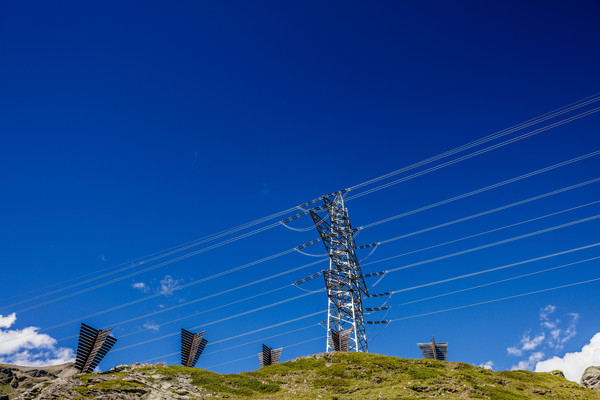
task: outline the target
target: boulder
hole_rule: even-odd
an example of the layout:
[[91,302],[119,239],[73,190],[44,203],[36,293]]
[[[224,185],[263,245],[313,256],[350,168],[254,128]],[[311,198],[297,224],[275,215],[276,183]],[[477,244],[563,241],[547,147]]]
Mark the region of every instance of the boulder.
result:
[[591,366],[586,369],[583,374],[581,380],[581,385],[594,390],[600,392],[600,366]]
[[550,372],[550,374],[561,377],[561,378],[566,379],[564,373],[562,371],[558,370],[554,370]]

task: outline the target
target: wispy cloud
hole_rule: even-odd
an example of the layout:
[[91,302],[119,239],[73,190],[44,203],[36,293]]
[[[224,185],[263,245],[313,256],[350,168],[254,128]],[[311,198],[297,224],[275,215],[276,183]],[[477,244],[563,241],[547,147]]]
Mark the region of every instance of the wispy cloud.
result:
[[532,369],[535,364],[544,356],[544,351],[554,351],[562,349],[566,343],[576,335],[577,331],[576,329],[579,317],[578,313],[570,313],[563,316],[563,319],[568,320],[567,326],[560,318],[556,318],[557,307],[553,305],[548,305],[539,310],[540,331],[534,334],[529,330],[522,335],[518,345],[508,347],[507,351],[509,355],[520,357],[525,356],[527,358],[514,365],[512,369]]
[[545,333],[541,333],[541,334],[532,338],[528,335],[522,337],[521,341],[522,347],[521,349],[524,351],[528,351],[533,350],[540,346],[546,337]]
[[523,351],[517,347],[514,346],[506,348],[509,355],[520,356],[523,354]]
[[553,305],[547,305],[547,306],[541,309],[539,315],[540,319],[544,321],[547,321],[549,316],[555,312],[557,308]]
[[158,292],[166,296],[171,295],[174,290],[179,286],[180,280],[176,279],[169,275],[166,275],[160,282],[160,288]]
[[545,333],[542,333],[536,336],[532,337],[530,331],[526,331],[522,336],[518,345],[506,348],[509,355],[520,356],[525,352],[534,350],[542,344],[546,337]]
[[157,331],[160,329],[159,325],[152,321],[148,321],[142,325],[143,328],[148,330]]
[[145,293],[149,291],[149,288],[147,284],[143,282],[135,282],[130,286],[133,288],[141,291]]
[[548,343],[549,346],[555,349],[562,349],[566,343],[574,337],[577,333],[577,324],[579,320],[579,313],[570,313],[566,315],[569,317],[569,322],[566,328],[559,328],[555,326],[555,329],[551,329],[550,336]]
[[533,353],[525,360],[520,361],[518,364],[512,366],[511,370],[531,370],[536,364],[538,362],[544,357],[544,353],[542,352],[536,352],[534,353]]

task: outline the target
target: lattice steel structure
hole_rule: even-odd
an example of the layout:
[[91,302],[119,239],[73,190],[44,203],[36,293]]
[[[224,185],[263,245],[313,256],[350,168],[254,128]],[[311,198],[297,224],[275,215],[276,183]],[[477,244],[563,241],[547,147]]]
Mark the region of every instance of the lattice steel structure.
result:
[[444,342],[436,343],[433,336],[431,342],[427,343],[419,343],[417,344],[423,355],[425,359],[426,358],[441,360],[445,361],[447,357],[448,346],[448,342]]
[[95,329],[83,323],[81,325],[78,345],[75,366],[81,373],[88,373],[93,371],[116,342],[116,338],[109,336],[112,330],[112,329],[105,330]]
[[311,215],[330,258],[330,265],[329,270],[323,272],[328,298],[327,338],[326,343],[326,352],[335,350],[334,332],[343,332],[350,329],[349,342],[347,351],[368,352],[367,342],[363,312],[362,297],[369,295],[356,254],[356,245],[354,237],[355,230],[351,226],[348,212],[341,194],[337,194],[333,201],[323,196],[324,204],[328,214],[329,223],[320,217],[311,209]]
[[269,365],[278,364],[280,360],[283,348],[273,349],[263,344],[262,347],[262,353],[258,353],[260,367],[268,366]]
[[186,330],[182,328],[181,331],[181,365],[185,367],[194,367],[199,357],[208,343],[206,339],[203,338],[205,331],[200,332],[202,333],[195,334]]

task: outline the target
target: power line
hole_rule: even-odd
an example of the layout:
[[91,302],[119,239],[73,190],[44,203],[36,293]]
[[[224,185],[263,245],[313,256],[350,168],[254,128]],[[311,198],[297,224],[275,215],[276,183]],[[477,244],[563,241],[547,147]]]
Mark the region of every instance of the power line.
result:
[[[316,293],[325,291],[323,290],[316,291],[311,293],[305,293],[297,296],[259,307],[230,316],[196,326],[189,329],[198,329],[242,316],[246,315],[267,309],[282,304],[292,301],[297,300]],[[177,335],[179,332],[169,334],[165,335],[127,346],[117,349],[112,352],[121,351],[130,348],[145,344],[159,340]]]
[[[438,160],[525,128],[585,106],[600,100],[600,96],[594,95],[542,115],[538,117],[499,132],[477,140],[414,164],[351,187],[346,190],[354,190],[361,187]],[[278,217],[282,216],[296,209],[302,209],[302,205],[289,208],[283,211],[272,214],[221,232],[152,254],[146,257],[156,256],[149,259],[81,282],[18,302],[0,307],[5,308],[11,307],[31,301],[100,279],[107,276],[130,269],[135,267],[188,249],[229,235]],[[281,223],[278,222],[237,237],[232,240],[225,241],[216,246],[210,246],[197,252],[189,253],[186,258],[244,238],[274,227]],[[402,178],[402,179],[347,198],[347,201],[373,192],[441,168],[451,164],[447,164],[428,171],[423,171],[414,176]],[[599,107],[561,121],[527,134],[527,137],[599,111]],[[469,155],[470,158],[510,143],[505,142]],[[115,268],[126,263],[122,263],[102,271],[106,271]],[[521,139],[525,137],[520,137],[512,140],[511,142]],[[451,163],[459,162],[466,158],[462,158]],[[93,274],[86,274],[81,277],[89,276]],[[133,275],[126,275],[124,279]],[[148,271],[143,269],[140,273]],[[105,286],[98,285],[93,288]],[[133,261],[145,258],[141,257]],[[108,284],[116,282],[112,280]],[[174,262],[181,259],[177,258]]]
[[403,306],[420,302],[434,299],[468,291],[514,280],[556,270],[596,260],[600,260],[600,256],[590,258],[569,263],[528,273],[483,284],[478,285],[441,294],[397,304],[393,307],[399,306]]
[[[539,274],[572,266],[600,259],[600,256],[590,258],[532,272],[479,285],[463,289],[453,291],[412,301],[397,304],[396,306],[402,306],[433,299],[488,286]],[[206,355],[220,352],[262,341],[275,337],[314,327],[316,325],[312,324],[306,326],[282,333],[278,334],[222,349],[217,350],[209,353],[205,353]],[[278,326],[317,315],[327,311],[323,310],[316,313],[309,314],[298,318],[274,325],[245,333],[212,343],[213,344],[234,339]],[[161,359],[180,354],[176,352],[143,361],[147,362]],[[562,252],[532,260],[546,259],[552,256],[566,254]],[[525,262],[532,262],[531,259]]]
[[[596,156],[600,154],[600,150],[593,152],[540,169],[506,180],[469,192],[416,209],[389,217],[363,226],[358,229],[365,229],[424,211],[478,194],[503,186],[565,166]],[[122,280],[172,263],[204,251],[210,248],[204,248],[168,261],[159,264],[91,287],[41,303],[26,308],[18,311],[20,313],[28,311],[72,297]],[[177,288],[178,290],[241,270],[273,259],[293,252],[296,248],[292,248],[281,252],[244,265],[211,275],[211,276],[197,280]],[[135,304],[143,301],[160,296],[162,294],[158,293],[133,301],[124,306]],[[123,306],[118,306],[109,310],[112,311],[119,308],[123,308]],[[242,235],[228,241],[239,240]],[[105,310],[94,314],[94,316],[106,312]],[[218,243],[210,247],[223,245]],[[596,182],[594,179],[588,183]],[[580,185],[588,184],[584,182]],[[253,234],[251,232],[244,235]]]
[[388,320],[389,323],[393,322],[425,316],[426,316],[472,307],[507,300],[526,296],[560,289],[600,281],[600,278],[591,279],[577,282],[558,286],[550,288],[533,291],[528,292],[516,295],[504,297],[486,301],[455,307],[415,315]]
[[[384,321],[388,323],[437,314],[467,308],[503,301],[545,292],[591,283],[600,281],[600,278],[596,278],[553,287],[519,294],[470,304],[424,313]],[[234,360],[210,366],[206,368],[214,368],[214,367],[244,360],[256,356],[252,355]],[[320,336],[309,340],[286,346],[286,348],[295,346],[317,340],[322,340],[322,336]]]
[[[256,280],[245,284],[196,299],[165,309],[134,317],[111,325],[116,326],[172,310],[227,293],[251,286],[272,279],[318,264],[326,260],[323,259]],[[435,245],[379,260],[363,264],[364,265],[369,265],[389,260],[395,258],[423,251],[475,237],[527,223],[599,203],[596,201],[538,217],[475,234],[450,241],[441,243]],[[505,209],[514,205],[521,204],[532,199],[538,199],[546,196],[548,193],[541,195],[483,212],[425,229],[386,240],[380,243],[387,243],[419,233],[466,220],[474,216],[484,215],[496,210]],[[256,295],[255,295],[207,310],[183,317],[160,325],[161,326],[195,316],[270,293],[284,289],[294,285],[290,284]],[[43,329],[42,332],[64,326],[73,323],[78,322],[82,319],[90,318],[120,308],[143,301],[145,299],[139,299],[107,310],[101,311],[81,317]],[[550,193],[564,192],[567,189],[581,187],[583,183],[556,190]],[[144,331],[140,330],[124,335],[126,336]],[[65,340],[73,337],[68,337],[58,340]],[[189,286],[195,282],[192,282],[186,286]],[[155,294],[149,297],[156,297]]]
[[403,213],[362,226],[358,229],[364,229],[411,215],[426,210],[479,194],[490,190],[534,176],[568,165],[596,156],[600,154],[600,150],[598,150],[593,152],[562,162],[540,169],[506,180],[469,192],[416,209]]
[[[219,366],[236,362],[254,357],[256,357],[256,353],[252,355],[248,356],[238,359],[217,364],[207,367],[208,368],[213,368]],[[285,349],[308,343],[314,341],[318,340],[322,340],[322,336],[320,336],[312,339],[306,340],[301,342],[286,346]]]
[[[145,315],[132,318],[115,324],[111,324],[111,326],[117,326],[129,322],[154,315],[164,312],[211,298],[257,284],[271,279],[315,265],[323,261],[322,260],[307,264],[276,274],[272,275],[232,288],[228,289],[187,302],[163,310],[159,310]],[[81,320],[99,315],[132,305],[148,299],[148,297],[139,299],[107,309],[80,317],[64,323],[40,330],[40,332],[49,330],[64,326]],[[281,289],[292,286],[291,284],[290,284],[280,288]],[[186,286],[187,288],[196,282],[192,282]],[[245,299],[249,299],[257,296],[252,296]]]
[[528,127],[582,107],[593,103],[600,100],[599,94],[595,94],[562,107],[529,120],[505,129],[498,132],[476,140],[413,164],[361,183],[348,188],[349,191],[355,190],[361,187],[366,186],[399,174],[439,160],[458,153],[507,135],[514,132]]
[[572,121],[597,112],[600,111],[600,107],[594,109],[567,119],[522,135],[517,137],[486,148],[439,165],[417,173],[376,187],[365,191],[358,194],[346,197],[348,201],[386,188],[416,177],[420,176],[457,163],[474,157],[496,149],[537,134]]
[[[596,178],[581,183],[569,186],[539,195],[488,210],[444,223],[402,235],[379,242],[379,244],[383,244],[412,236],[455,224],[466,221],[497,212],[545,198],[594,183],[600,182],[600,178]],[[593,202],[579,207],[581,207],[597,203]]]
[[[514,241],[563,228],[596,219],[600,218],[600,214],[597,215],[544,229],[518,236],[469,249],[434,258],[394,269],[388,271],[388,273],[436,261],[445,259],[502,244]],[[503,269],[530,262],[536,261],[583,250],[594,247],[599,246],[600,242],[544,256],[483,271],[480,271],[440,281],[384,293],[387,295],[406,291],[472,276]],[[273,303],[227,317],[191,328],[192,329],[198,329],[221,322],[232,319],[262,310],[310,295],[324,291],[324,289],[323,289]],[[177,335],[178,331],[173,333],[168,334],[124,347],[114,351],[123,350]],[[378,297],[376,294],[370,297]]]
[[[600,214],[596,214],[596,215],[589,217],[554,226],[540,230],[502,240],[487,244],[468,249],[437,257],[427,260],[413,263],[399,267],[384,271],[385,274],[395,272],[438,261],[484,249],[515,241],[564,228],[591,221],[600,218]],[[369,277],[368,273],[365,277]]]
[[[476,237],[482,236],[491,233],[521,225],[531,222],[554,216],[600,203],[599,201],[592,202],[562,210],[530,219],[511,224],[474,234],[465,236],[460,238],[411,251],[363,264],[364,265],[370,265],[382,262],[412,254],[455,243]],[[408,234],[399,236],[385,241],[387,243],[404,238],[409,236],[413,236],[414,232]],[[462,218],[458,220],[450,221],[449,223],[438,225],[431,228],[444,227],[456,222],[454,221],[462,222]],[[428,228],[417,232],[427,231],[432,230]]]
[[[309,314],[283,322],[247,332],[223,339],[217,341],[211,342],[211,345],[228,341],[269,329],[291,323],[327,312],[327,309]],[[205,355],[213,354],[234,348],[240,347],[245,345],[262,341],[287,334],[314,327],[318,325],[312,324],[307,326],[282,333],[281,333],[242,344],[206,353]],[[169,354],[160,356],[142,361],[145,363],[151,361],[157,360],[180,354],[180,352],[176,352]]]
[[[459,219],[418,231],[386,240],[379,243],[386,243],[403,238],[460,222],[473,218],[484,215],[535,200],[576,188],[580,187],[586,184],[597,182],[600,178],[574,185],[541,195],[490,210]],[[600,201],[595,201],[531,219],[508,225],[502,227],[442,243],[432,246],[416,250],[380,260],[362,264],[365,265],[374,264],[410,254],[449,244],[505,229],[570,211],[599,203]],[[327,259],[324,259],[285,271],[223,292],[229,292],[261,282],[281,276],[314,265],[319,264]],[[124,323],[144,318],[204,300],[208,297],[213,297],[224,293],[220,292],[213,295],[194,300],[162,310],[157,311],[114,324],[111,326],[118,326]],[[292,286],[293,285],[286,285],[279,288],[253,296],[247,297],[238,301],[217,307],[219,308],[253,298]],[[173,321],[167,323],[175,322],[210,311],[215,309],[211,309],[202,312],[193,314]],[[141,330],[133,333],[138,333],[145,330]]]
[[444,283],[488,273],[506,269],[525,264],[558,256],[572,253],[600,246],[600,242],[599,242],[559,252],[549,254],[518,262],[508,264],[484,270],[474,272],[436,281],[396,290],[388,293],[386,295],[399,293],[423,288]]

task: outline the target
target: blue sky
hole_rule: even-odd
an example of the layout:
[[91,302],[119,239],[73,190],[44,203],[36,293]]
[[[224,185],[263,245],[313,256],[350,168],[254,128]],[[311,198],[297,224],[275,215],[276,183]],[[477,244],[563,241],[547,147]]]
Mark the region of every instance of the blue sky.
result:
[[[146,360],[178,351],[178,335],[141,343],[205,324],[208,347],[196,366],[226,373],[257,368],[256,357],[215,366],[258,353],[262,337],[269,346],[284,347],[283,360],[325,350],[320,314],[216,344],[211,343],[314,313],[326,308],[325,294],[317,293],[224,321],[216,321],[308,293],[293,286],[216,309],[223,305],[276,289],[325,268],[325,262],[190,305],[191,301],[319,260],[294,252],[211,280],[173,291],[185,284],[279,253],[316,238],[317,231],[297,232],[281,226],[175,262],[174,258],[277,221],[272,221],[158,260],[135,266],[128,262],[298,205],[319,196],[364,182],[600,92],[598,45],[600,6],[595,2],[430,2],[361,3],[199,2],[101,2],[3,2],[0,6],[0,94],[2,206],[0,213],[0,261],[4,280],[0,325],[2,337],[16,339],[0,348],[0,358],[6,362],[41,363],[68,358],[81,322],[97,327],[112,327],[119,341],[100,367]],[[493,362],[494,369],[535,368],[537,362],[582,350],[600,330],[600,318],[591,306],[599,301],[597,282],[422,317],[404,318],[597,278],[597,260],[417,303],[405,303],[599,256],[595,247],[476,276],[399,293],[390,298],[389,326],[368,326],[370,352],[410,358],[420,357],[416,343],[435,338],[449,343],[449,359],[478,365]],[[592,114],[534,136],[348,202],[353,226],[362,226],[599,150],[599,114]],[[364,263],[375,261],[547,215],[554,215],[446,245],[362,267],[365,273],[401,267],[598,215],[600,187],[594,183],[529,203],[382,245]],[[394,291],[593,244],[598,238],[599,221],[590,221],[391,273],[371,290]],[[599,157],[591,158],[360,232],[358,245],[382,241],[597,178]],[[70,288],[65,287],[121,263],[127,270]],[[85,316],[156,294],[153,298],[95,316]],[[123,276],[167,260],[173,262],[134,276]],[[311,221],[306,216],[289,224],[297,228],[310,227]],[[322,288],[321,277],[302,286],[308,291]],[[174,309],[121,324],[117,323],[179,305]],[[537,127],[595,108],[593,104]],[[308,254],[324,253],[321,243],[305,249]],[[366,300],[369,307],[383,304],[384,297]],[[115,278],[119,281],[74,295]],[[530,128],[508,135],[505,140],[535,129]],[[163,360],[177,364],[176,354]]]

